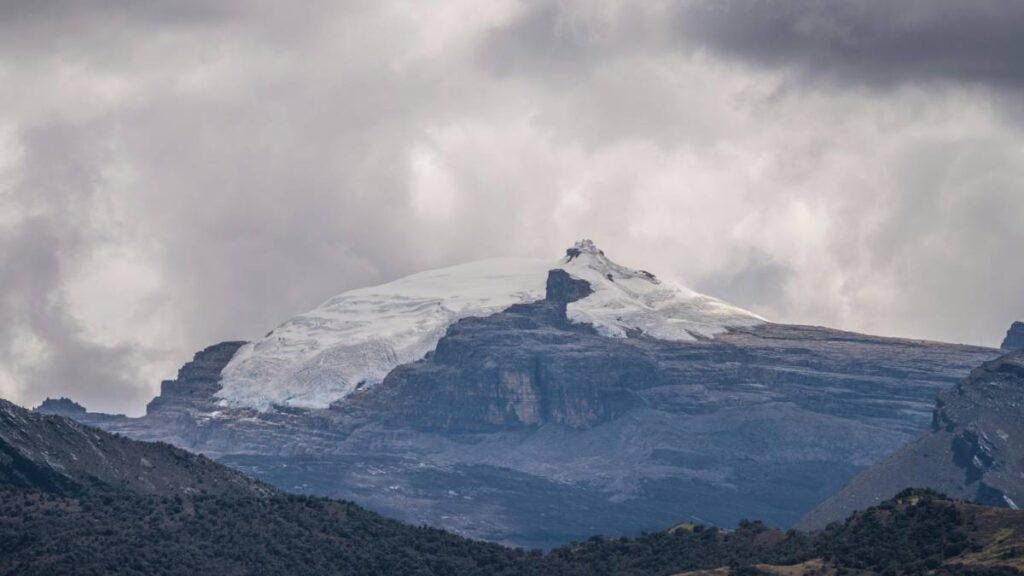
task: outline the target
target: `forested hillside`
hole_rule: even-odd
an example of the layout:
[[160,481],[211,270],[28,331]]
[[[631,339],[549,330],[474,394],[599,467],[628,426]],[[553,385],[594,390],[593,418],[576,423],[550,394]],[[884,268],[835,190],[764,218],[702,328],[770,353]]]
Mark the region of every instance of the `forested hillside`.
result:
[[[346,502],[284,493],[240,477],[238,473],[198,456],[162,445],[131,441],[88,428],[59,416],[40,416],[4,402],[0,424],[0,574],[193,575],[202,574],[489,575],[579,576],[590,575],[664,575],[698,571],[717,574],[777,573],[785,565],[787,574],[839,573],[1004,575],[1024,567],[1024,512],[994,509],[949,500],[933,492],[912,490],[817,533],[784,532],[745,520],[733,531],[687,523],[633,538],[606,539],[598,536],[542,554],[468,539],[438,529],[405,525]],[[166,478],[175,482],[143,481],[139,478]]]

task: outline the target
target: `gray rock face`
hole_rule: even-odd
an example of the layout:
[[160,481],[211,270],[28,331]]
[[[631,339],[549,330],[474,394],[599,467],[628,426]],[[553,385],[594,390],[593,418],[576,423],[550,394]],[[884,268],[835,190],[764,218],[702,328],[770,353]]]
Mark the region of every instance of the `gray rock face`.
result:
[[286,489],[349,499],[409,522],[433,524],[464,534],[518,545],[546,547],[595,533],[626,534],[662,528],[687,518],[730,527],[745,516],[788,527],[859,472],[927,429],[936,392],[959,381],[971,368],[997,355],[992,349],[866,336],[815,327],[768,324],[693,342],[665,342],[634,334],[627,338],[609,338],[565,318],[566,304],[589,293],[589,287],[565,275],[551,274],[545,301],[515,306],[487,318],[467,318],[451,326],[434,351],[419,361],[396,368],[385,380],[323,410],[275,408],[264,412],[220,408],[210,397],[215,387],[210,378],[220,359],[193,384],[191,371],[166,387],[144,418],[93,422],[143,440],[160,438],[207,454]]
[[220,373],[244,342],[232,341],[213,345],[197,353],[191,362],[185,364],[179,371],[176,379],[161,382],[161,393],[148,404],[144,427],[140,429],[133,428],[134,422],[129,420],[121,422],[117,430],[138,439],[167,441],[180,446],[194,447],[204,442],[197,425],[218,410],[214,394],[219,390]]
[[[573,278],[565,271],[560,269],[550,270],[546,283],[546,294],[545,299],[550,302],[559,304],[563,307],[569,303],[583,298],[593,293],[588,282]],[[574,250],[570,248],[570,252]]]
[[213,402],[213,396],[220,388],[221,372],[237,351],[246,342],[232,341],[213,345],[197,353],[191,362],[185,364],[179,371],[176,380],[166,380],[162,382],[160,395],[153,399],[147,406],[147,414],[164,415],[177,410],[193,407],[197,401]]
[[839,492],[820,505],[800,522],[802,528],[819,528],[832,521],[842,519],[847,512],[875,504],[909,486],[934,488],[952,497],[999,507],[1015,507],[1024,501],[1024,360],[1024,351],[1016,351],[984,365],[971,372],[970,376],[955,386],[940,393],[936,405],[931,429],[888,458],[857,476]]
[[1006,336],[1003,341],[1001,347],[1004,350],[1015,350],[1024,349],[1024,322],[1017,321],[1013,323],[1007,332]]

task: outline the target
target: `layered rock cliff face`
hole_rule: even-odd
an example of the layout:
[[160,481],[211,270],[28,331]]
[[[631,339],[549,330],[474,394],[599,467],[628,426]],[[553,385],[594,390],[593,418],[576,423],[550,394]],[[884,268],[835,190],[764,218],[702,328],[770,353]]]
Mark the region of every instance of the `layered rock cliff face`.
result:
[[824,502],[800,522],[803,528],[817,528],[844,517],[847,512],[878,502],[909,486],[930,487],[954,497],[993,506],[1015,508],[1024,501],[1024,365],[1024,351],[1016,351],[981,366],[960,383],[940,393],[935,407],[931,429],[891,456],[857,476],[839,492]]
[[1024,349],[1024,322],[1017,321],[1012,324],[1007,333],[1002,343],[1001,348],[1004,350],[1015,350]]
[[503,313],[483,318],[467,318],[452,326],[431,355],[423,361],[401,366],[389,375],[385,384],[357,395],[336,407],[339,412],[366,411],[383,423],[442,433],[461,433],[530,430],[548,424],[582,430],[612,420],[643,404],[631,387],[657,381],[659,372],[653,358],[622,345],[620,341],[600,336],[588,325],[571,324],[566,317],[566,305],[591,293],[586,282],[573,279],[563,271],[555,270],[549,275],[545,299],[540,302],[513,306]]
[[234,341],[213,345],[197,353],[191,362],[186,363],[179,371],[176,380],[166,380],[162,382],[160,394],[147,405],[147,414],[164,416],[194,407],[198,401],[213,401],[214,394],[220,389],[221,372],[237,351],[246,342]]
[[452,325],[425,359],[397,367],[378,384],[357,391],[323,410],[276,406],[264,410],[229,408],[211,397],[216,370],[238,342],[207,349],[164,390],[141,420],[87,415],[96,424],[136,438],[163,439],[206,454],[286,489],[350,499],[406,521],[438,525],[461,533],[518,545],[546,547],[595,533],[622,534],[657,529],[687,518],[729,527],[745,516],[788,527],[856,474],[928,428],[935,394],[997,354],[990,349],[868,336],[815,327],[760,324],[693,341],[660,341],[637,332],[615,339],[567,318],[566,307],[589,294],[589,285],[560,269],[550,272],[544,299],[481,318],[465,318]]
[[638,335],[625,339],[606,338],[587,325],[569,323],[564,316],[565,303],[586,295],[584,290],[571,295],[550,288],[561,283],[560,275],[553,274],[546,300],[512,307],[502,313],[483,318],[467,318],[452,326],[431,356],[393,371],[383,383],[334,407],[341,415],[366,410],[376,421],[433,432],[462,433],[533,429],[547,423],[584,431],[640,409],[695,416],[713,414],[727,408],[775,406],[821,414],[909,434],[926,426],[935,392],[970,369],[961,362],[992,357],[992,352],[984,349],[871,337],[819,328],[773,325],[736,329],[713,340],[686,343],[662,341]]

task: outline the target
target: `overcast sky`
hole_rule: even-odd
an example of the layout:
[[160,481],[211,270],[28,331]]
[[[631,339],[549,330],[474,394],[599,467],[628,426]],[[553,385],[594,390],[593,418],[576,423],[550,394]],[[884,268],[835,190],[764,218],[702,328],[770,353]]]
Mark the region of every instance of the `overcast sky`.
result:
[[575,238],[590,237],[619,263],[654,271],[783,323],[811,323],[886,335],[997,345],[1012,320],[1024,318],[1024,6],[1019,0],[747,0],[526,2],[469,0],[388,2],[70,1],[8,0],[0,4],[0,396],[32,406],[46,396],[71,395],[92,409],[135,413],[195,350],[224,339],[251,339],[338,292],[434,267],[500,254],[558,258]]

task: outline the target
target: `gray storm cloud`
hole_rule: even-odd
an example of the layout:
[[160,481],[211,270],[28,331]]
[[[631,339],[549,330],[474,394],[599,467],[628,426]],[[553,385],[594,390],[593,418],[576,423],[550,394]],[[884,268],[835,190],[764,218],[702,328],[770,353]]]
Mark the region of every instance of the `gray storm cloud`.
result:
[[93,234],[85,214],[92,199],[96,155],[103,153],[74,130],[55,128],[24,134],[22,141],[29,154],[19,165],[19,179],[12,193],[22,216],[17,221],[4,226],[0,238],[4,250],[0,254],[0,315],[4,320],[0,327],[0,365],[10,372],[7,378],[31,384],[35,394],[55,395],[71,390],[88,402],[100,400],[114,392],[125,403],[143,403],[149,390],[141,381],[137,366],[142,360],[130,346],[100,344],[88,338],[61,293],[62,280],[72,262],[85,258],[89,247],[87,237]]
[[0,395],[29,405],[59,393],[82,399],[90,408],[138,413],[157,385],[195,350],[221,339],[255,337],[337,292],[428,268],[494,255],[557,256],[578,237],[592,237],[618,261],[658,272],[779,321],[813,323],[886,334],[995,345],[1011,319],[1024,317],[1023,274],[1016,248],[1024,243],[1024,143],[1010,98],[1019,88],[1018,38],[1009,34],[1022,11],[1005,3],[908,3],[768,2],[475,2],[463,0],[420,5],[384,2],[306,3],[302,11],[280,3],[4,3],[0,15]]
[[799,72],[803,77],[877,86],[893,86],[925,81],[949,81],[1018,88],[1024,83],[1024,61],[1017,56],[1024,51],[1024,5],[1014,0],[920,0],[847,2],[843,0],[698,0],[679,4],[676,14],[677,34],[683,42],[699,45],[758,65],[782,67]]

